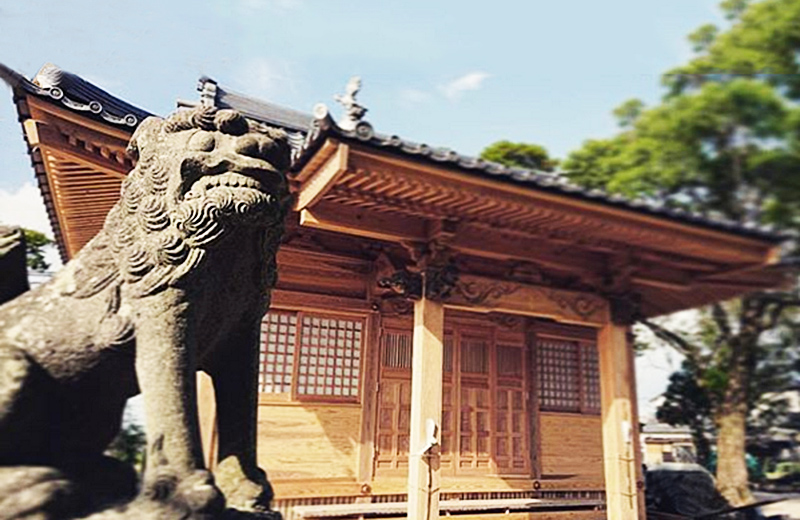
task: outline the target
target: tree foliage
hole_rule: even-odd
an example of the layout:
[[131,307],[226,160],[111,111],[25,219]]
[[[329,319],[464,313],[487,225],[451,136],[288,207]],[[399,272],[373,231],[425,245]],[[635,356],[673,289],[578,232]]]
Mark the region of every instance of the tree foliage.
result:
[[140,425],[135,422],[127,421],[106,450],[107,454],[131,465],[139,471],[143,470],[146,442],[146,435],[144,429]]
[[701,384],[702,376],[698,372],[698,368],[688,360],[683,363],[681,370],[672,374],[669,379],[669,384],[664,395],[664,401],[657,411],[656,417],[659,421],[675,426],[682,425],[690,427],[697,454],[698,463],[706,467],[710,459],[711,449],[708,435],[713,432],[713,421],[711,421],[711,403],[707,392]]
[[31,229],[23,229],[26,244],[27,264],[28,268],[37,271],[46,271],[50,266],[45,259],[44,254],[44,248],[53,244],[52,240],[42,233]]
[[546,149],[540,145],[528,143],[514,143],[506,140],[502,140],[494,143],[486,148],[481,152],[480,157],[485,160],[502,164],[509,167],[544,171],[551,172],[557,167],[558,161],[550,157]]
[[[800,95],[800,0],[725,0],[721,6],[732,24],[722,31],[707,25],[694,32],[689,39],[698,55],[663,76],[667,92],[661,103],[649,108],[628,101],[615,112],[622,130],[612,138],[588,141],[561,165],[574,182],[734,221],[749,225],[770,225],[782,230],[800,230]],[[773,363],[776,353],[773,338],[795,328],[791,310],[800,304],[798,291],[764,291],[745,296],[734,302],[715,305],[705,311],[699,338],[648,323],[658,336],[684,352],[690,364],[673,383],[685,390],[693,384],[707,394],[710,414],[718,437],[718,485],[725,496],[736,505],[750,500],[744,456],[745,436],[749,415],[768,382],[777,383],[776,371],[786,372],[786,363]],[[773,370],[772,379],[762,377]]]

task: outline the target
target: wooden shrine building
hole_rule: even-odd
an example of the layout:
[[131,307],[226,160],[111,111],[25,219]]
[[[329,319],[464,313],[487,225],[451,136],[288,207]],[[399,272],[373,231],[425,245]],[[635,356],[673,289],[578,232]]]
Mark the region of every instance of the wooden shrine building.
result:
[[[232,92],[202,77],[198,104],[239,109],[252,123],[279,126],[289,131],[295,151],[290,180],[295,201],[279,256],[279,281],[263,323],[259,405],[259,460],[276,490],[275,506],[288,518],[356,518],[387,517],[436,518],[437,512],[464,518],[645,518],[630,325],[636,320],[694,307],[780,284],[778,236],[574,187],[555,175],[511,169],[375,131],[358,117],[337,125],[322,107],[311,116]],[[63,258],[71,258],[99,229],[132,162],[124,153],[127,138],[147,114],[78,77],[48,65],[31,81],[3,67],[0,73],[12,89],[33,166]],[[215,416],[209,386],[200,378],[200,405],[204,445],[213,466]]]

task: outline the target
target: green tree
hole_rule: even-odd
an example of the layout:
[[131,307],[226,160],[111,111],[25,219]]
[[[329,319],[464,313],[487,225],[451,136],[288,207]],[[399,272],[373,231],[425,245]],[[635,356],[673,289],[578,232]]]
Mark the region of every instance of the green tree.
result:
[[146,442],[146,435],[144,429],[137,422],[125,421],[120,431],[107,448],[106,453],[111,456],[132,465],[139,473],[143,470]]
[[53,244],[52,240],[42,233],[34,230],[23,228],[26,243],[27,263],[28,268],[37,271],[45,271],[50,267],[44,257],[44,248]]
[[713,424],[711,410],[711,403],[705,388],[698,383],[701,378],[697,368],[688,360],[683,362],[682,369],[670,375],[670,381],[664,396],[665,400],[657,411],[656,416],[659,421],[675,426],[681,425],[688,426],[691,430],[699,464],[705,466],[709,464],[711,449],[708,434],[713,432]]
[[544,171],[551,172],[557,167],[558,161],[550,157],[546,149],[540,145],[527,143],[514,143],[506,140],[502,140],[494,143],[487,147],[481,152],[480,157],[485,160],[502,164],[509,167]]
[[[754,2],[727,0],[723,6],[733,25],[718,33],[707,28],[694,33],[691,39],[700,53],[686,65],[675,69],[663,78],[669,92],[659,105],[640,111],[616,137],[588,142],[568,157],[562,166],[574,182],[632,196],[637,196],[746,224],[769,224],[784,230],[800,228],[800,113],[795,102],[800,100],[800,63],[796,58],[800,49],[800,0],[765,0]],[[714,390],[711,408],[718,441],[717,483],[723,495],[734,505],[750,501],[745,460],[746,425],[755,401],[759,369],[770,352],[764,348],[774,328],[787,320],[787,310],[800,304],[797,292],[762,291],[732,302],[715,305],[706,312],[711,323],[702,342],[651,324],[661,338],[678,347],[692,362],[697,386]]]

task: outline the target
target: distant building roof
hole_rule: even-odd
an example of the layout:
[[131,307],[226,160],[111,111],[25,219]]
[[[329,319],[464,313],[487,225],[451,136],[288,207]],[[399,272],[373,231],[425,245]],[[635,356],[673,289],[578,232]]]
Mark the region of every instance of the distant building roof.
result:
[[643,426],[642,433],[647,434],[682,434],[686,435],[692,433],[691,429],[687,426],[674,426],[664,423],[648,423]]

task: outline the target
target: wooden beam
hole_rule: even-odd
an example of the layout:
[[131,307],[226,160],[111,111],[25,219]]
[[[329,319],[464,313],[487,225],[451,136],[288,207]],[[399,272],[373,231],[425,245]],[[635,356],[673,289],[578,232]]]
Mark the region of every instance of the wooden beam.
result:
[[619,519],[645,519],[645,514],[638,437],[638,415],[636,405],[636,397],[633,349],[627,338],[629,327],[609,322],[599,330],[598,339],[602,410],[602,426],[607,512],[608,518]]
[[361,299],[323,294],[314,294],[302,292],[278,289],[271,290],[271,306],[276,308],[298,310],[305,310],[309,308],[309,304],[312,303],[314,308],[321,308],[341,312],[351,312],[361,316],[366,312],[372,311],[369,302]]
[[606,261],[606,256],[595,252],[583,250],[576,247],[555,247],[546,240],[520,234],[515,236],[498,233],[497,231],[475,226],[464,226],[459,228],[453,239],[447,245],[454,250],[479,257],[503,260],[527,261],[542,266],[570,272],[582,276],[594,277],[601,272]]
[[461,275],[455,289],[445,303],[445,307],[473,312],[497,312],[527,316],[546,317],[564,322],[599,327],[606,323],[609,315],[608,304],[606,300],[595,294],[564,290],[543,286],[511,282],[473,275]]
[[347,171],[349,146],[340,143],[331,157],[325,163],[322,167],[317,170],[301,184],[296,194],[295,210],[299,211],[315,204],[323,197],[326,192],[332,188],[343,173]]
[[[441,303],[432,301],[424,296],[414,304],[414,324],[412,362],[412,376],[408,487],[408,519],[437,520],[439,516],[440,466],[439,438],[441,425],[444,318],[444,308]],[[435,440],[435,445],[431,444],[430,440]]]
[[408,241],[424,241],[427,237],[425,221],[421,219],[371,211],[320,202],[313,207],[300,210],[300,225],[313,228],[393,242]]
[[110,124],[104,124],[87,117],[56,106],[40,99],[34,96],[28,95],[26,98],[30,111],[31,118],[39,120],[46,120],[51,119],[44,114],[49,114],[67,122],[71,123],[75,126],[92,130],[115,138],[120,140],[124,143],[128,142],[134,130],[132,127],[127,131],[114,126]]
[[[449,247],[456,251],[485,258],[527,261],[589,277],[598,275],[595,269],[601,270],[605,263],[605,256],[597,253],[582,251],[572,248],[573,254],[555,252],[545,240],[521,236],[513,238],[470,226],[458,229],[452,239],[447,242]],[[300,212],[300,222],[302,226],[393,242],[421,242],[429,240],[435,227],[421,218],[410,216],[399,216],[351,207],[324,201]]]
[[[129,166],[107,159],[98,154],[94,154],[84,149],[72,146],[68,143],[63,141],[61,142],[48,140],[41,145],[46,155],[49,155],[46,162],[50,162],[53,159],[59,160],[64,159],[80,163],[98,171],[120,179],[124,179],[130,169]],[[40,134],[44,132],[41,128]]]

